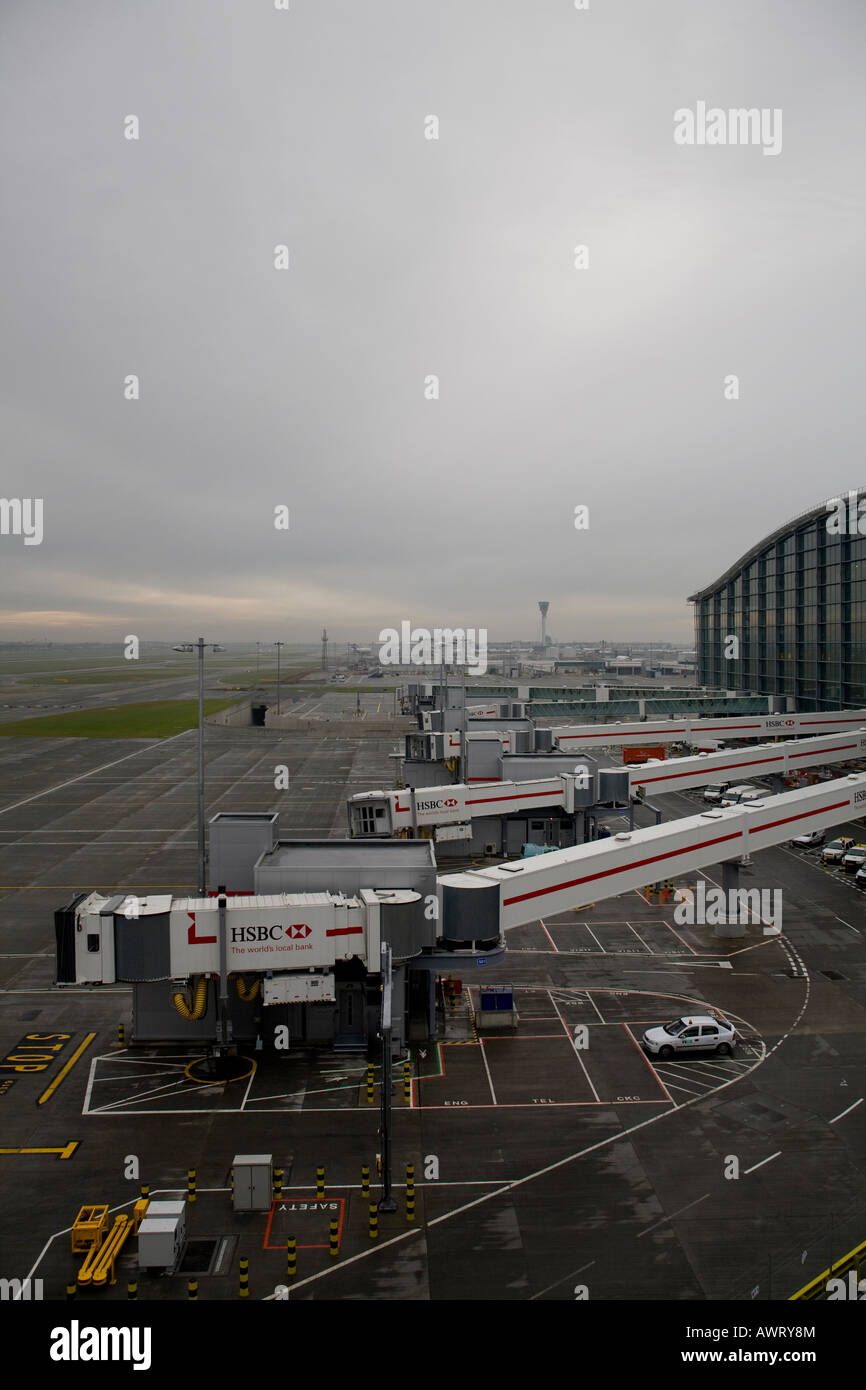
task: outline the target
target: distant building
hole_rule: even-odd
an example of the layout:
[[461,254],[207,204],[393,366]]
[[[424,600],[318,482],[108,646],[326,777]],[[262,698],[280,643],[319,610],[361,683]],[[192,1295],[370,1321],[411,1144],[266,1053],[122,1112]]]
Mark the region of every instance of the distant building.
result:
[[[778,696],[800,710],[866,706],[866,515],[859,533],[857,513],[861,504],[866,513],[866,488],[822,503],[781,526],[744,554],[717,581],[693,594],[698,684],[720,689]],[[730,639],[738,638],[738,651]],[[726,657],[726,648],[737,653]]]

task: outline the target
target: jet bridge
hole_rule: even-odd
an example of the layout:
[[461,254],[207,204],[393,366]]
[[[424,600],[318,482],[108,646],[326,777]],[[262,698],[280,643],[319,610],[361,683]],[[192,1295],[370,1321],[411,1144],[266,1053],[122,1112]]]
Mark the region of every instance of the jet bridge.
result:
[[[569,849],[473,871],[437,876],[435,896],[394,886],[339,892],[219,895],[215,898],[81,894],[55,913],[58,983],[96,985],[126,981],[174,1002],[173,1018],[136,1009],[136,1038],[214,1042],[219,1050],[240,1038],[271,1038],[279,1022],[304,1040],[336,1043],[351,1029],[350,1046],[364,1049],[378,1028],[382,942],[402,964],[394,1046],[402,1047],[409,1024],[409,996],[430,996],[433,972],[446,960],[465,969],[496,958],[503,951],[504,933],[513,927],[623,893],[651,882],[722,862],[730,886],[734,861],[804,833],[858,818],[866,812],[866,772],[827,783],[611,837]],[[356,846],[369,859],[369,883],[379,845]]]
[[439,877],[438,890],[442,899],[442,918],[446,934],[464,931],[470,923],[473,937],[492,936],[537,919],[618,895],[651,882],[691,872],[710,864],[730,862],[788,840],[808,830],[820,830],[862,816],[866,808],[866,774],[860,773],[802,790],[767,797],[753,803],[712,810],[647,829],[621,833],[602,840],[524,860]]
[[[382,837],[409,833],[415,836],[431,833],[438,839],[471,839],[472,822],[478,818],[560,810],[569,816],[596,803],[627,800],[640,786],[652,794],[686,790],[716,782],[739,782],[751,777],[783,777],[807,768],[826,767],[866,756],[866,729],[859,728],[853,732],[660,761],[620,768],[598,769],[591,759],[585,764],[576,762],[572,773],[561,773],[547,778],[477,784],[455,784],[359,793],[347,800],[349,834],[353,837]],[[450,834],[451,828],[468,832],[460,835]]]

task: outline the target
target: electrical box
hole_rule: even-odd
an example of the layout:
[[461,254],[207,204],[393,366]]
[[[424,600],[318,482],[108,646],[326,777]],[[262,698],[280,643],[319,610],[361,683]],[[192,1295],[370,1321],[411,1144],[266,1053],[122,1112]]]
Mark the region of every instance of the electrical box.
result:
[[262,1001],[266,1005],[301,1002],[336,1002],[334,973],[314,974],[305,974],[298,972],[285,972],[264,978]]
[[168,1220],[175,1219],[178,1223],[178,1233],[181,1245],[183,1243],[186,1233],[187,1202],[178,1198],[177,1200],[149,1200],[145,1220]]
[[472,840],[473,829],[471,823],[437,826],[434,832],[434,840],[439,841]]
[[233,1209],[237,1211],[262,1211],[270,1209],[273,1199],[273,1155],[255,1155],[245,1154],[235,1156],[233,1160],[234,1186]]
[[174,1269],[178,1261],[183,1241],[180,1219],[176,1216],[164,1218],[152,1218],[148,1216],[140,1223],[138,1235],[138,1257],[139,1267],[145,1269],[157,1268],[167,1270]]

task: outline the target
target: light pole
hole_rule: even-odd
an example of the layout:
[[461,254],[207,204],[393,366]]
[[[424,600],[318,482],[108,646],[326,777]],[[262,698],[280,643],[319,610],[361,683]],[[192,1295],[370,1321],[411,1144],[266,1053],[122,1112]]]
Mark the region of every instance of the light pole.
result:
[[198,652],[198,852],[199,874],[199,893],[202,897],[206,891],[206,869],[204,807],[204,653],[206,645],[214,652],[226,650],[218,644],[205,644],[204,639],[200,637],[195,643],[185,643],[177,645],[173,649],[180,652]]
[[277,672],[276,683],[277,705],[277,717],[280,713],[280,648],[286,643],[278,640],[275,644],[277,651]]

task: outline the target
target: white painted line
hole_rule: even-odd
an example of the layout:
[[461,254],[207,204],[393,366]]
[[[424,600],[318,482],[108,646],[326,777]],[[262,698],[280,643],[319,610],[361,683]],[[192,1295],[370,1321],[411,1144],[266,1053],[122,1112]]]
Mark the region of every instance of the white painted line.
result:
[[51,793],[88,778],[96,773],[124,762],[143,753],[195,732],[195,730],[184,730],[178,734],[162,740],[155,740],[125,756],[94,768],[90,771],[34,794],[0,809],[0,815],[24,805]]
[[863,1103],[863,1098],[860,1098],[842,1112],[828,1122],[832,1124],[837,1122],[836,1121],[842,1118]]
[[257,1072],[258,1068],[256,1067],[251,1071],[247,1087],[240,1107],[242,1112],[245,1108],[250,1091]]
[[709,1093],[701,1091],[696,1091],[684,1086],[676,1084],[670,1081],[665,1082],[666,1089],[681,1091],[688,1095],[695,1097],[701,1097]]
[[[293,1281],[289,1288],[289,1295],[298,1289],[328,1275],[335,1269],[342,1269],[381,1250],[389,1247],[423,1231],[423,1227],[416,1227],[415,1229],[404,1233],[380,1244],[376,1243],[373,1247],[349,1258],[327,1267],[319,1272],[302,1280]],[[271,1294],[266,1296],[262,1301],[272,1301],[275,1295]]]
[[100,1059],[98,1057],[92,1059],[87,1087],[82,1109],[82,1114],[85,1115],[89,1113],[89,1108],[92,1088],[93,1086],[95,1069],[97,1064]]
[[606,1022],[603,1017],[596,1003],[590,990],[583,991],[591,1004],[593,1005],[601,1023],[603,1024]]
[[837,920],[843,925],[844,925],[856,933],[861,935],[860,929],[857,928],[837,916]]
[[658,1084],[671,1104],[675,1105],[676,1103],[669,1093],[662,1079],[659,1075],[648,1056],[632,1034],[630,1026],[626,1023],[620,1024],[625,1030],[643,1061],[647,1065]]
[[602,952],[603,953],[607,954],[605,949],[586,922],[582,924],[586,927],[586,929],[596,942]]
[[124,1105],[133,1105],[139,1100],[158,1093],[176,1088],[181,1084],[178,1078],[157,1088],[152,1088],[141,1093],[137,1096],[129,1096],[117,1101],[105,1104],[88,1113],[94,1114],[103,1114]]
[[484,1047],[483,1039],[479,1038],[479,1044],[491,1095],[494,1105],[498,1104],[492,1081],[491,1075]]
[[679,1216],[697,1205],[711,1195],[708,1193],[698,1199],[696,1199],[682,1208],[668,1216],[662,1218],[652,1226],[639,1233],[636,1238],[639,1239],[657,1229],[658,1227],[673,1221]]
[[650,956],[656,954],[647,944],[632,925],[630,922],[626,922],[627,925]]
[[600,1102],[600,1098],[580,1054],[581,1049],[577,1048],[573,1037],[554,1000],[550,990],[548,990],[548,995],[566,1035],[568,1038],[573,1051],[583,1071],[587,1081],[597,1102]]
[[541,1297],[546,1293],[560,1284],[574,1277],[596,1264],[596,1260],[592,1260],[563,1277],[531,1297],[529,1301],[533,1301]]
[[744,1175],[757,1170],[759,1168],[772,1161],[777,1157],[780,1156],[782,1151],[776,1151],[775,1153],[744,1171]]

